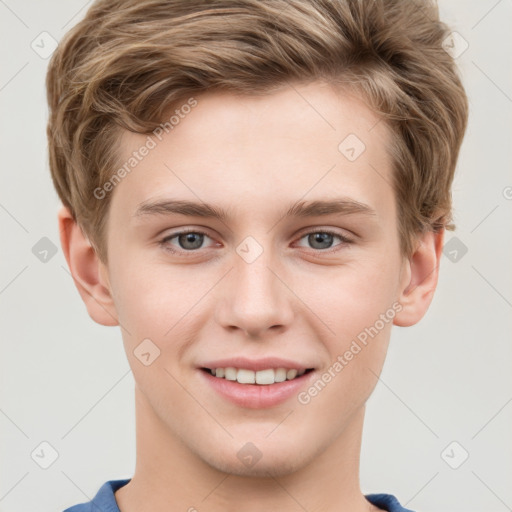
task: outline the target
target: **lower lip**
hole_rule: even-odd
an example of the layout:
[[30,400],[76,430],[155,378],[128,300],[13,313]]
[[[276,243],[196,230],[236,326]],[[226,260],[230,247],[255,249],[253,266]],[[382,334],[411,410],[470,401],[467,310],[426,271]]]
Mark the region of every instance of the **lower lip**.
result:
[[268,385],[248,384],[241,384],[236,381],[232,381],[216,377],[205,371],[200,369],[199,371],[208,384],[212,386],[220,395],[237,405],[246,408],[257,409],[266,408],[278,405],[284,402],[293,396],[298,394],[301,388],[303,388],[315,372],[311,371],[302,375],[294,379]]

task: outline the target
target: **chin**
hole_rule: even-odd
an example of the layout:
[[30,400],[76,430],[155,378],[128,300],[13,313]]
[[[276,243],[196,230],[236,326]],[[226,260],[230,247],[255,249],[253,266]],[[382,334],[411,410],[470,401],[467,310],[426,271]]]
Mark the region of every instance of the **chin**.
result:
[[211,461],[215,464],[209,464],[217,470],[227,474],[243,477],[258,478],[280,478],[292,474],[302,467],[297,461],[286,460],[288,461],[263,461],[263,458],[251,467],[246,467],[239,462]]
[[[303,452],[298,453],[295,449],[291,454],[284,450],[279,453],[274,449],[270,450],[266,453],[262,449],[261,456],[254,464],[246,463],[239,459],[237,455],[233,458],[231,453],[224,453],[223,456],[218,449],[213,451],[207,456],[202,457],[204,462],[213,468],[224,473],[241,477],[262,478],[267,478],[272,477],[277,478],[289,475],[299,470],[308,463]],[[243,456],[239,457],[243,460]]]

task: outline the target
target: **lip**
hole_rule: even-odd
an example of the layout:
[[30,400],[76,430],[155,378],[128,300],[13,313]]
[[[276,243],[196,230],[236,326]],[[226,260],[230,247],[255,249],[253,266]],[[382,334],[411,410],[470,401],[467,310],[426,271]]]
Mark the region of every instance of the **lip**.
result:
[[226,399],[240,407],[251,409],[262,409],[277,406],[298,395],[301,389],[307,387],[316,374],[315,370],[306,373],[301,376],[294,379],[268,385],[248,384],[241,384],[236,381],[231,381],[213,376],[210,372],[201,369],[197,369],[201,378],[205,380],[206,385],[211,386],[222,398]]
[[197,366],[200,368],[209,368],[211,369],[233,367],[239,369],[246,369],[254,371],[258,371],[268,369],[274,369],[281,368],[303,370],[314,368],[314,365],[306,365],[293,361],[276,357],[267,357],[259,359],[249,359],[245,357],[236,357],[234,358],[224,359],[213,361],[207,361]]

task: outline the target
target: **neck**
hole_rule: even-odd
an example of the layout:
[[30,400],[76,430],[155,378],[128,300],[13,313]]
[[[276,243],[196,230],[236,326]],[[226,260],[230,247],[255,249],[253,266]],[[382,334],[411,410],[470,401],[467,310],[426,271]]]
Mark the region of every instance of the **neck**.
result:
[[366,500],[359,488],[359,461],[364,413],[364,407],[356,411],[344,430],[338,434],[324,451],[316,455],[310,464],[280,476],[242,476],[222,472],[208,464],[171,432],[156,414],[141,391],[135,387],[137,447],[136,468],[132,480],[116,492],[115,497],[121,512],[166,512],[170,510],[184,510],[192,512],[206,508],[211,512],[256,512],[266,508],[289,512],[303,510],[318,512],[364,512],[380,510]]

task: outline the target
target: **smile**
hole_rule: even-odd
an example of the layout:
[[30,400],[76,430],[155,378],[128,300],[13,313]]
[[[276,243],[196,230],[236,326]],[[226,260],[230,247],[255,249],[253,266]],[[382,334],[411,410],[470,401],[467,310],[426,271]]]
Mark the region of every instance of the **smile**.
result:
[[271,385],[277,383],[283,382],[287,380],[293,380],[313,370],[311,369],[303,369],[299,370],[295,369],[277,368],[272,368],[255,371],[249,369],[230,367],[224,368],[202,368],[203,371],[210,372],[210,374],[218,378],[230,381],[235,381],[241,384]]
[[226,367],[218,367],[213,369],[206,367],[202,367],[197,370],[203,382],[219,396],[237,406],[249,409],[263,409],[277,406],[297,397],[299,393],[305,389],[315,377],[317,372],[312,369],[298,369],[280,367],[257,370],[252,370],[244,368]]

